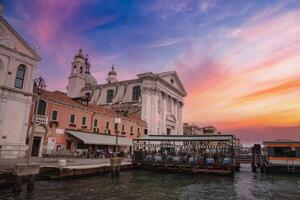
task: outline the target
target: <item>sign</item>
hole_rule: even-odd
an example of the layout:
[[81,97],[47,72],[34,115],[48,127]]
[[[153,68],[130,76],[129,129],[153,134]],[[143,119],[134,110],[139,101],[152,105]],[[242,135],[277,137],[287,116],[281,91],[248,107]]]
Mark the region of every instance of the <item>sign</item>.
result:
[[64,134],[64,129],[56,129],[56,133],[59,134]]
[[121,118],[115,118],[115,123],[117,124],[121,123]]
[[54,137],[48,137],[48,143],[47,150],[48,148],[48,153],[55,149],[56,143],[56,138]]

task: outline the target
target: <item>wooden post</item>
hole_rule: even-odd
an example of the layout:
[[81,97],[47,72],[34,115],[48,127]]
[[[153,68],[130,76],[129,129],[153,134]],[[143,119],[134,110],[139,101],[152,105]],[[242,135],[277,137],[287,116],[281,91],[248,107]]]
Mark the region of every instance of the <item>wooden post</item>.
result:
[[13,191],[17,193],[20,193],[22,190],[22,183],[23,179],[22,176],[15,175],[15,180],[14,187]]
[[28,182],[27,189],[29,192],[33,191],[35,187],[35,175],[30,175],[28,178]]
[[121,158],[115,157],[110,159],[111,171],[111,176],[112,178],[117,177],[117,179],[120,175],[120,172]]

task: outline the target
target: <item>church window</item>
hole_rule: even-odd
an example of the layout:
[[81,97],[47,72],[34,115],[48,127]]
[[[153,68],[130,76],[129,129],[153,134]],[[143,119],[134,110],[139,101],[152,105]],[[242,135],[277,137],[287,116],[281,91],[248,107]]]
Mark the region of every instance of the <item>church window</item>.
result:
[[107,93],[107,103],[112,103],[113,98],[114,94],[114,90],[110,89],[112,90],[108,90]]
[[23,88],[25,73],[25,67],[24,65],[20,65],[17,70],[15,83],[15,87],[21,89]]
[[170,80],[173,85],[174,83],[174,79],[172,79]]
[[45,116],[46,112],[47,103],[43,100],[40,100],[38,104],[38,109],[37,114],[40,115]]
[[140,86],[135,86],[134,88],[133,86],[132,100],[134,101],[138,101],[141,95],[141,91]]
[[81,65],[80,69],[80,73],[83,73],[83,67]]

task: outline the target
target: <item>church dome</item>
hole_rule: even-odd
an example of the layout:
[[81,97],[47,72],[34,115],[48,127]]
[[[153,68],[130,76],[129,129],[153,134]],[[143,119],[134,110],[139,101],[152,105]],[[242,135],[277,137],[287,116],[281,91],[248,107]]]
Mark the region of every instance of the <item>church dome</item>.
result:
[[97,84],[97,81],[94,76],[89,73],[86,73],[85,76],[85,84],[89,86],[93,86]]
[[74,60],[78,62],[84,63],[85,59],[85,57],[83,53],[83,50],[81,49],[80,48],[77,54],[75,54]]
[[111,71],[109,71],[108,75],[117,75],[117,71],[116,73],[115,69],[113,65]]

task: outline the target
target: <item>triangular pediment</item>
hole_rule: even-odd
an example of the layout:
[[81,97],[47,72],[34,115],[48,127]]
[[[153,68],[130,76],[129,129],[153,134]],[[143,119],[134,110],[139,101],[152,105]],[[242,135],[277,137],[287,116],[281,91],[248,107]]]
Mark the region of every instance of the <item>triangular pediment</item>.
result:
[[8,49],[13,51],[30,58],[35,60],[39,62],[40,58],[39,56],[29,45],[16,31],[1,15],[0,17],[0,45],[3,46]]
[[180,91],[184,94],[184,96],[187,94],[185,89],[176,71],[171,71],[169,72],[165,72],[157,74],[160,76],[158,77],[160,77],[169,84],[173,86],[175,88]]

